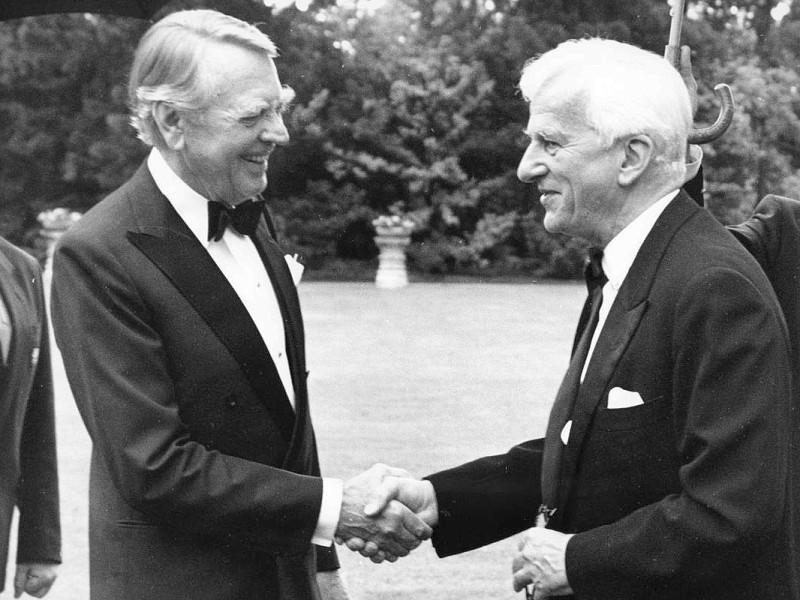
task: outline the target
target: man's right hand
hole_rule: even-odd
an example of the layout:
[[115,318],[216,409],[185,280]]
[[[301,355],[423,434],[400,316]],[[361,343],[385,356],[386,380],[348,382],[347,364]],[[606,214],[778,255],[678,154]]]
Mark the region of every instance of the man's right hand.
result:
[[375,516],[379,514],[394,501],[398,501],[410,509],[427,524],[432,527],[438,523],[438,503],[433,485],[428,481],[418,480],[408,477],[386,476],[376,490],[372,500],[365,507],[366,515]]
[[[432,535],[432,528],[405,505],[391,498],[383,500],[391,486],[381,485],[388,479],[392,480],[410,477],[406,471],[381,465],[376,465],[367,471],[345,482],[339,524],[336,531],[336,539],[340,542],[347,542],[348,547],[372,558],[376,556],[390,560],[407,555]],[[368,514],[365,510],[367,503],[376,504],[376,498],[380,504],[378,509]]]
[[[416,480],[405,474],[395,473],[384,477],[374,492],[370,501],[364,508],[365,514],[369,517],[377,517],[396,508],[398,504],[410,510],[419,518],[432,528],[438,521],[438,505],[434,488],[430,482]],[[372,540],[366,540],[360,537],[352,537],[345,540],[337,536],[337,543],[344,543],[350,550],[358,552],[376,563],[380,563],[386,560],[393,562],[397,560],[397,555],[381,547]]]

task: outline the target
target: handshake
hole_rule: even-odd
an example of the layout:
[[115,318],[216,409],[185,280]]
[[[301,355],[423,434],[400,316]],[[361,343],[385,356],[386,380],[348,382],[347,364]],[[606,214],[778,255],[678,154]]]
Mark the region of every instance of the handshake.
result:
[[377,464],[368,470],[344,483],[339,523],[335,535],[336,542],[369,558],[377,564],[386,560],[392,562],[409,553],[432,535],[432,528],[438,522],[438,506],[432,483],[413,479],[407,471]]

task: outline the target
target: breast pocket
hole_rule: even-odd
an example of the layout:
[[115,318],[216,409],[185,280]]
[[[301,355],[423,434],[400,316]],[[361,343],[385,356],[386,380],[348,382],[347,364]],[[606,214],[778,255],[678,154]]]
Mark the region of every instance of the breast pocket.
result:
[[581,453],[578,484],[576,492],[576,509],[583,515],[592,514],[593,526],[613,521],[641,507],[661,499],[676,488],[678,465],[671,415],[671,403],[664,397],[635,406],[617,409],[600,409],[596,412]]
[[649,427],[669,418],[671,406],[665,398],[659,397],[639,405],[616,409],[600,408],[595,418],[595,427],[606,432],[633,430]]
[[588,471],[600,478],[611,478],[641,485],[652,475],[660,477],[675,464],[676,455],[671,417],[671,404],[668,399],[662,397],[631,407],[616,409],[601,408],[597,411],[590,430],[583,456],[592,467]]
[[638,469],[656,456],[660,456],[665,453],[672,453],[672,429],[670,425],[671,406],[667,399],[661,397],[636,406],[616,409],[601,408],[596,413],[590,437],[595,453],[605,456],[608,462],[624,469]]

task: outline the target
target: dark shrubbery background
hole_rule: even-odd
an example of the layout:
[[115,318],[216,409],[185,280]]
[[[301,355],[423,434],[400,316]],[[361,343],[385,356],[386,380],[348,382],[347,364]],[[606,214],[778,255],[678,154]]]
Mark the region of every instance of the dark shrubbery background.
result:
[[[374,271],[376,253],[371,222],[379,213],[402,212],[417,224],[408,253],[410,269],[420,276],[452,275],[570,277],[579,273],[584,249],[574,242],[549,235],[543,229],[535,188],[518,183],[514,172],[525,145],[521,135],[527,110],[515,86],[524,61],[571,37],[594,35],[617,38],[662,53],[669,32],[669,5],[663,0],[554,1],[550,0],[396,0],[371,13],[363,2],[316,1],[304,12],[292,7],[277,12],[254,0],[173,1],[166,10],[207,5],[262,25],[283,52],[277,64],[283,81],[297,90],[297,100],[287,119],[293,142],[273,155],[268,192],[278,227],[288,248],[302,254],[311,273],[338,278],[366,278]],[[133,48],[148,24],[132,19],[87,15],[57,15],[0,22],[0,232],[18,244],[33,246],[39,211],[58,206],[84,211],[132,175],[147,151],[128,127],[125,103],[125,82]],[[772,17],[777,0],[714,0],[707,2],[690,1],[683,39],[694,48],[695,72],[700,85],[700,122],[713,121],[717,108],[711,89],[720,81],[733,85],[738,111],[729,134],[704,149],[708,207],[725,224],[742,220],[765,192],[800,195],[800,102],[797,66],[800,55],[800,6],[792,5],[781,21]]]

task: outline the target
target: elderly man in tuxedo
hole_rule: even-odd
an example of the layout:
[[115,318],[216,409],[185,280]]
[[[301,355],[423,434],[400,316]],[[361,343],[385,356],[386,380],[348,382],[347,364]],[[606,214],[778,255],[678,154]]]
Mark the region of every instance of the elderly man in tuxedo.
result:
[[15,598],[24,592],[36,597],[44,597],[54,583],[61,560],[58,476],[57,471],[53,392],[49,347],[49,338],[42,280],[42,270],[36,260],[0,237],[0,405],[3,415],[0,425],[0,557],[0,593],[4,587],[12,518],[15,506],[20,510],[17,534],[16,573],[14,579]]
[[268,37],[254,27],[213,10],[174,12],[151,27],[138,46],[130,76],[130,99],[136,131],[152,150],[132,179],[92,209],[61,240],[55,252],[52,299],[54,328],[72,390],[93,443],[90,485],[90,549],[91,597],[96,600],[309,600],[346,597],[331,544],[333,537],[370,539],[393,555],[405,555],[431,533],[429,527],[398,502],[381,518],[364,517],[363,506],[370,490],[384,475],[402,472],[379,466],[346,482],[321,477],[307,394],[303,323],[293,277],[300,267],[282,252],[259,194],[265,189],[269,155],[289,138],[281,116],[293,93],[281,85],[273,60],[277,52]]
[[[441,557],[472,549],[524,530],[512,567],[514,588],[536,599],[566,596],[596,600],[798,598],[793,506],[797,501],[789,475],[798,468],[790,442],[794,429],[788,331],[773,289],[753,256],[680,188],[686,178],[686,141],[692,118],[689,97],[679,75],[661,57],[618,42],[594,39],[566,42],[525,65],[519,86],[529,104],[528,147],[517,170],[520,180],[537,185],[548,231],[583,238],[594,247],[586,278],[590,292],[578,325],[571,361],[551,410],[545,438],[521,444],[505,455],[484,458],[416,481],[388,478],[367,512],[376,515],[387,498],[399,498],[434,526],[433,544]],[[347,545],[380,559],[380,549],[353,539]]]

